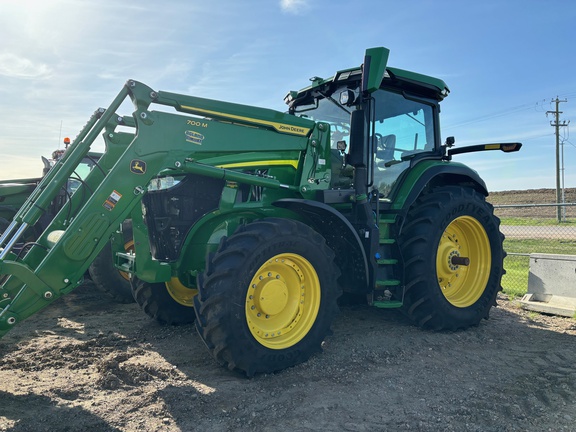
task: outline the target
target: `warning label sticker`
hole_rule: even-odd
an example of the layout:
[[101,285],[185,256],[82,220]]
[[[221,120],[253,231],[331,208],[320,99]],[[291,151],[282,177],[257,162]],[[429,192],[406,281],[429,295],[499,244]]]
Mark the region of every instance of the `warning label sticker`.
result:
[[112,211],[122,196],[122,195],[115,190],[114,190],[106,200],[103,204],[103,207],[110,211]]

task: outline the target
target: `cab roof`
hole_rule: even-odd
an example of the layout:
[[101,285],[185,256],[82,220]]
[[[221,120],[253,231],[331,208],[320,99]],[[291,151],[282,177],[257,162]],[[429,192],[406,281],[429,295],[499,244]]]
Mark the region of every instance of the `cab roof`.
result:
[[[431,99],[442,101],[449,93],[449,89],[443,80],[430,76],[397,68],[387,67],[384,76],[381,87],[391,87],[417,95]],[[290,92],[285,99],[286,103],[304,97],[317,88],[329,86],[332,84],[341,84],[359,82],[362,77],[362,67],[353,68],[339,71],[332,77],[325,79],[317,77],[311,78],[312,84],[298,91]]]

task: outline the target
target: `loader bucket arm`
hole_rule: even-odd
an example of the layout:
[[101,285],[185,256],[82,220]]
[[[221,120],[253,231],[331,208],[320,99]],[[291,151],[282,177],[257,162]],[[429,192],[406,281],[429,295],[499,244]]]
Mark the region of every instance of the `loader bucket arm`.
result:
[[[231,159],[238,154],[238,136],[242,137],[242,152],[262,152],[262,141],[274,142],[273,152],[280,152],[296,169],[310,171],[315,164],[305,152],[309,139],[321,140],[315,122],[275,111],[163,92],[156,92],[144,84],[129,80],[107,109],[98,109],[73,141],[63,157],[46,175],[18,212],[0,239],[0,337],[15,325],[81,284],[87,268],[132,211],[140,211],[138,205],[152,178],[165,173],[193,173],[277,189],[300,190],[301,184],[284,184],[275,179],[222,168],[208,161],[222,159],[214,156],[228,154]],[[46,229],[34,243],[26,245],[17,255],[13,250],[26,229],[38,221],[100,135],[104,138],[106,149],[99,161]],[[158,280],[170,281],[171,266],[155,260],[152,264]],[[130,99],[136,110],[126,117],[116,114],[124,102]],[[149,111],[152,104],[171,107],[176,112]]]

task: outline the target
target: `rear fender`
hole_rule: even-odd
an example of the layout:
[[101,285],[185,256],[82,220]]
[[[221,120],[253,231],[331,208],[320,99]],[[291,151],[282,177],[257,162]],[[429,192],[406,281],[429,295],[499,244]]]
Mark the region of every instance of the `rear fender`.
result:
[[408,171],[394,197],[391,208],[398,211],[404,216],[420,195],[436,187],[444,185],[460,185],[469,187],[474,189],[485,196],[488,196],[488,191],[486,185],[477,172],[465,165],[453,162],[448,163],[435,161],[422,161]]

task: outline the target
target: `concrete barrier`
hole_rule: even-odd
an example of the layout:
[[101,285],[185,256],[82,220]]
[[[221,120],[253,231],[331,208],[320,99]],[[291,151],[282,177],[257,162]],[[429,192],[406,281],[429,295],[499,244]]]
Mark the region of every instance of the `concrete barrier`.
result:
[[531,254],[527,293],[521,300],[521,304],[524,309],[533,310],[539,312],[571,317],[576,316],[576,255]]

